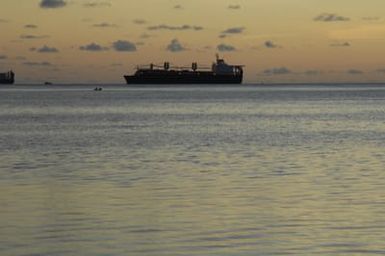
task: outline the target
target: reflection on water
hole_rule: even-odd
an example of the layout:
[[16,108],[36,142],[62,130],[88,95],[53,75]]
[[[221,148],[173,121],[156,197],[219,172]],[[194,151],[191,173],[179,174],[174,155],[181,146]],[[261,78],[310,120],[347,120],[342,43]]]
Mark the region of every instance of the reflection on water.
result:
[[385,254],[385,193],[383,189],[385,184],[385,143],[385,88],[372,86],[364,87],[244,87],[175,88],[107,88],[101,93],[86,87],[55,88],[7,87],[0,90],[0,255],[261,255],[356,255]]

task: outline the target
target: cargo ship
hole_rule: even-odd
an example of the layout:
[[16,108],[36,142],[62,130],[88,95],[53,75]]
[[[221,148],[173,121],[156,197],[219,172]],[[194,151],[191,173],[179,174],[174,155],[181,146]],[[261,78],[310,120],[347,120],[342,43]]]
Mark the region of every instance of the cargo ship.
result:
[[12,84],[14,83],[14,79],[15,75],[13,71],[11,71],[4,73],[0,73],[0,84]]
[[136,71],[133,75],[124,75],[127,84],[241,84],[243,79],[243,65],[230,65],[225,62],[224,59],[220,59],[217,54],[216,62],[212,64],[211,68],[206,68],[202,67],[198,68],[198,64],[196,62],[192,63],[191,67],[170,67],[170,63],[166,61],[163,65],[157,65],[151,64],[146,66],[138,67]]

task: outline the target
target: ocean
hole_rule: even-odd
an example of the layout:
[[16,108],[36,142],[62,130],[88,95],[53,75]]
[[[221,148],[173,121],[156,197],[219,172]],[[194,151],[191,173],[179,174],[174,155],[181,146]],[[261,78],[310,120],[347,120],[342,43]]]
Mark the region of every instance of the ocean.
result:
[[122,255],[155,256],[220,255],[228,256],[267,255],[385,255],[385,86],[377,85],[311,85],[164,87],[128,88],[124,86],[105,86],[103,91],[93,92],[94,86],[0,86],[0,255],[15,256],[118,256]]

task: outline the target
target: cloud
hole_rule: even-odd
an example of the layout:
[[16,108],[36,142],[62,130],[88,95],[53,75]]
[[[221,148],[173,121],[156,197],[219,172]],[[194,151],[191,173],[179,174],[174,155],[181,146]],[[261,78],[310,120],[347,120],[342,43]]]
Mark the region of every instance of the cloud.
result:
[[359,25],[354,27],[337,29],[329,31],[329,38],[337,41],[352,40],[382,40],[385,32],[385,28],[384,24],[366,24],[362,25]]
[[195,50],[198,52],[205,52],[209,50],[212,51],[213,47],[211,46],[206,45],[206,46],[201,47]]
[[119,40],[114,42],[113,43],[113,47],[116,51],[123,52],[133,52],[137,50],[136,45],[134,43],[127,41],[123,40]]
[[140,34],[140,38],[145,39],[152,37],[152,35],[144,33],[141,35]]
[[101,28],[114,28],[118,26],[116,24],[112,24],[105,22],[100,23],[91,25],[94,27]]
[[167,45],[166,50],[170,51],[171,52],[178,52],[187,50],[181,45],[181,43],[177,40],[179,39],[174,39],[169,43],[171,44]]
[[172,8],[176,9],[180,9],[179,10],[184,8],[182,6],[178,4],[179,5],[176,5]]
[[89,45],[80,46],[79,49],[85,51],[91,51],[96,52],[108,50],[108,48],[97,44],[92,42],[93,43],[87,44]]
[[262,72],[266,75],[284,75],[292,73],[288,68],[284,67],[276,67],[278,68],[273,68],[264,70],[264,72]]
[[229,4],[228,9],[235,10],[237,10],[241,8],[241,6],[239,5],[230,5]]
[[135,19],[134,18],[133,23],[138,25],[142,25],[147,23],[147,21],[143,19]]
[[380,20],[380,17],[362,17],[362,20],[369,21],[376,21]]
[[351,75],[357,75],[365,73],[364,72],[360,70],[354,69],[350,69],[346,71],[348,72],[347,73]]
[[222,52],[231,51],[236,51],[236,48],[234,46],[225,44],[219,44],[217,47],[218,50]]
[[308,70],[304,72],[304,74],[310,76],[319,75],[320,73],[320,71],[316,70]]
[[381,68],[383,69],[377,69],[376,72],[379,73],[385,73],[385,68]]
[[281,48],[280,46],[269,40],[264,42],[264,46],[267,48]]
[[83,7],[91,8],[100,7],[110,7],[111,5],[111,3],[107,2],[87,2],[89,3],[85,3],[84,2]]
[[43,47],[36,49],[37,52],[42,53],[56,53],[60,51],[57,48],[53,47],[49,47],[46,45],[43,46]]
[[21,35],[20,38],[23,39],[40,39],[47,38],[50,36],[42,35]]
[[40,5],[41,8],[60,8],[66,6],[66,4],[67,4],[65,0],[41,0]]
[[7,56],[5,55],[0,55],[0,60],[8,59],[7,58]]
[[223,34],[238,34],[243,33],[243,32],[245,28],[243,27],[231,27],[233,28],[229,28],[221,32]]
[[332,47],[348,47],[352,45],[348,42],[344,42],[342,43],[333,43],[329,45]]
[[53,65],[49,62],[24,62],[23,65],[32,66],[51,66]]
[[23,27],[26,28],[30,29],[34,29],[38,28],[38,26],[33,24],[27,24]]
[[338,14],[324,13],[323,13],[313,19],[315,21],[328,22],[332,22],[349,21],[350,19],[350,18],[337,15]]
[[0,19],[0,23],[8,23],[10,21],[5,19]]
[[203,27],[201,26],[190,25],[174,26],[166,25],[162,24],[162,25],[151,26],[146,29],[151,30],[194,30],[196,31],[203,30]]

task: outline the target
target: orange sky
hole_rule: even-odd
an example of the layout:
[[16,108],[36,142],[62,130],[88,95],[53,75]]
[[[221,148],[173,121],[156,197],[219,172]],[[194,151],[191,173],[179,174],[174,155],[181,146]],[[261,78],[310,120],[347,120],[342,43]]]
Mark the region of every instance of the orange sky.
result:
[[137,64],[170,62],[174,65],[190,65],[193,60],[208,67],[219,52],[230,64],[245,64],[245,83],[272,82],[385,82],[385,15],[385,0],[368,0],[364,1],[346,0],[198,0],[190,1],[176,0],[0,0],[0,71],[12,68],[16,73],[17,83],[40,83],[48,80],[57,83],[123,83],[123,74],[132,73]]

